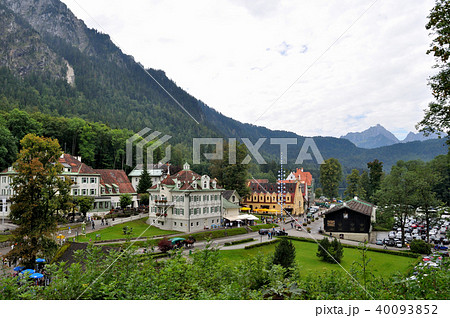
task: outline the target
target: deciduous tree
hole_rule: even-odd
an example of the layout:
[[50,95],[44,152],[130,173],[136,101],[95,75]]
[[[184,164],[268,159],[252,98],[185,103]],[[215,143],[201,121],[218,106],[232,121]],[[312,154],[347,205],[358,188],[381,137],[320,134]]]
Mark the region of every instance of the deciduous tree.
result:
[[334,158],[330,158],[323,163],[320,168],[320,182],[322,185],[324,195],[330,198],[337,198],[339,194],[339,185],[342,179],[342,167],[339,161]]

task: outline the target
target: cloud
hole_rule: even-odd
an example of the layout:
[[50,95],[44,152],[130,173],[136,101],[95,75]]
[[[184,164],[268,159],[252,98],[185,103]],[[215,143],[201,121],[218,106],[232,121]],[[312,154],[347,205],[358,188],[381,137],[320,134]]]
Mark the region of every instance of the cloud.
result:
[[[316,1],[278,1],[228,0],[156,1],[136,0],[125,5],[120,0],[77,0],[86,11],[106,29],[124,50],[146,66],[163,70],[182,87],[188,87],[191,94],[226,115],[244,122],[253,123],[275,129],[283,128],[304,135],[330,135],[339,137],[350,131],[361,131],[378,123],[395,132],[414,130],[414,126],[423,116],[423,109],[433,100],[426,79],[436,71],[432,69],[433,58],[425,54],[431,41],[425,28],[429,11],[434,5],[434,0],[413,0],[379,1],[361,17],[373,0],[349,0],[342,2]],[[99,28],[72,1],[62,0],[87,24]],[[336,42],[338,38],[356,19],[360,19]]]

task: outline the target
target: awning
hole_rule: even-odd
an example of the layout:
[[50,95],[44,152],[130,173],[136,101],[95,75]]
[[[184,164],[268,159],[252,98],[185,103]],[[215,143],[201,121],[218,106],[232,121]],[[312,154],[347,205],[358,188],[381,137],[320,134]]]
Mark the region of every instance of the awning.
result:
[[251,209],[247,207],[243,207],[239,210],[247,211],[251,210]]

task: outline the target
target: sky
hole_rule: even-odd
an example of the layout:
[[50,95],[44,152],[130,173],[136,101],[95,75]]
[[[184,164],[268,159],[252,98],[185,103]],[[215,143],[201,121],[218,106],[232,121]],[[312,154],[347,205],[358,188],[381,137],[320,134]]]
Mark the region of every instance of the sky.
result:
[[303,136],[330,136],[339,137],[349,132],[361,131],[380,123],[402,140],[409,131],[415,131],[415,126],[422,118],[426,107],[433,99],[427,83],[427,78],[435,73],[433,57],[425,54],[431,42],[429,31],[425,29],[429,12],[434,4],[434,0],[349,0],[337,1],[315,0],[280,1],[276,0],[129,0],[62,0],[89,27],[110,35],[113,42],[147,68],[161,69],[179,86],[198,99],[225,115],[240,121],[276,129],[292,131]]

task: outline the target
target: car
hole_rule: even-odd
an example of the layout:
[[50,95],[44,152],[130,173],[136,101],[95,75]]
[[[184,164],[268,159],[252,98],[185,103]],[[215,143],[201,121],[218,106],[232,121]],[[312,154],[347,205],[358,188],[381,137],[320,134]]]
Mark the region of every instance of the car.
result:
[[391,231],[390,233],[389,231],[388,237],[391,238],[395,238],[396,234],[396,232],[395,231]]
[[386,245],[391,247],[395,246],[396,243],[395,242],[393,239],[389,239],[386,243]]
[[397,248],[402,248],[403,246],[401,242],[397,242],[396,245]]
[[380,239],[379,238],[376,242],[376,245],[383,245],[384,243],[384,241]]
[[277,228],[274,232],[274,236],[287,236],[288,234],[288,233],[282,230],[278,229]]
[[444,238],[442,242],[442,244],[447,245],[449,245],[449,239],[445,238]]
[[266,235],[268,234],[270,230],[268,229],[259,229],[258,233],[261,235]]

